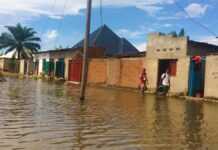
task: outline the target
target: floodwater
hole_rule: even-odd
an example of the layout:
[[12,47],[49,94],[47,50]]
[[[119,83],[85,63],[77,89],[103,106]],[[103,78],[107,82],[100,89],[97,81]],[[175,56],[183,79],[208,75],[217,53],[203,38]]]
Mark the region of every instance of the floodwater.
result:
[[100,88],[88,88],[88,99],[82,104],[78,99],[78,88],[60,83],[30,80],[8,79],[8,81],[0,84],[0,150],[94,150],[98,149],[107,150],[218,150],[218,104],[210,103],[204,103],[192,101],[187,101],[175,99],[158,98],[151,95],[142,96],[138,93],[124,90]]

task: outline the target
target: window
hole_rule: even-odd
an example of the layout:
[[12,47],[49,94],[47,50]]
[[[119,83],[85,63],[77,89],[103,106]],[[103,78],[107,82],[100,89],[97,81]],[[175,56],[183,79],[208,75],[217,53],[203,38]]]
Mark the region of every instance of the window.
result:
[[166,52],[168,50],[165,48],[162,50]]
[[160,52],[160,49],[155,50],[158,52]]
[[181,48],[176,48],[177,51],[181,50],[179,49]]
[[168,49],[171,51],[173,51],[173,48]]

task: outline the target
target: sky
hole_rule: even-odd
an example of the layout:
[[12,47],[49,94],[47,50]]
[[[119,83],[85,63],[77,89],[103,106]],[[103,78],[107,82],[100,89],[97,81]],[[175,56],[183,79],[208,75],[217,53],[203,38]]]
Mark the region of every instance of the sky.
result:
[[[93,31],[103,24],[107,25],[118,35],[127,39],[141,51],[146,50],[147,34],[153,32],[161,32],[168,33],[172,31],[176,31],[179,32],[181,28],[185,29],[186,33],[191,39],[214,44],[218,44],[218,39],[216,39],[216,35],[218,35],[218,30],[217,26],[218,22],[218,15],[217,10],[218,4],[218,0],[102,0],[102,13],[100,13],[100,0],[93,0],[91,31]],[[9,25],[15,25],[19,23],[28,27],[32,27],[37,31],[38,35],[42,40],[41,44],[42,46],[42,51],[54,49],[60,47],[71,47],[83,38],[85,30],[85,22],[86,0],[0,0],[0,32],[6,32],[4,26]]]

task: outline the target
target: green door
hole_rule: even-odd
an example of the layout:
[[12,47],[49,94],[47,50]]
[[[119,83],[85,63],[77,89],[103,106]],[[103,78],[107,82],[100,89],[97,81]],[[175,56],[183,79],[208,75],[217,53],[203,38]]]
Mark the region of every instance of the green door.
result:
[[59,59],[56,63],[56,70],[55,74],[57,77],[64,78],[65,71],[65,67],[64,58]]
[[45,60],[47,59],[43,59],[43,71],[45,75],[52,75],[50,74],[54,72],[54,61],[55,60],[51,59],[48,61]]

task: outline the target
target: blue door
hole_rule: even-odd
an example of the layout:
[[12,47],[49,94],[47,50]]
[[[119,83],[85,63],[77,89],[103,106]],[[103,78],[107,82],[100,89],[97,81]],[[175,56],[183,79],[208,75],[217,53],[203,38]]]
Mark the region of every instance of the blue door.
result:
[[204,85],[205,79],[205,62],[206,62],[205,58],[202,58],[200,63],[196,63],[195,61],[191,59],[189,75],[189,88],[188,95],[193,97],[197,97],[195,96],[200,95],[202,98],[204,94],[204,87],[205,83]]

